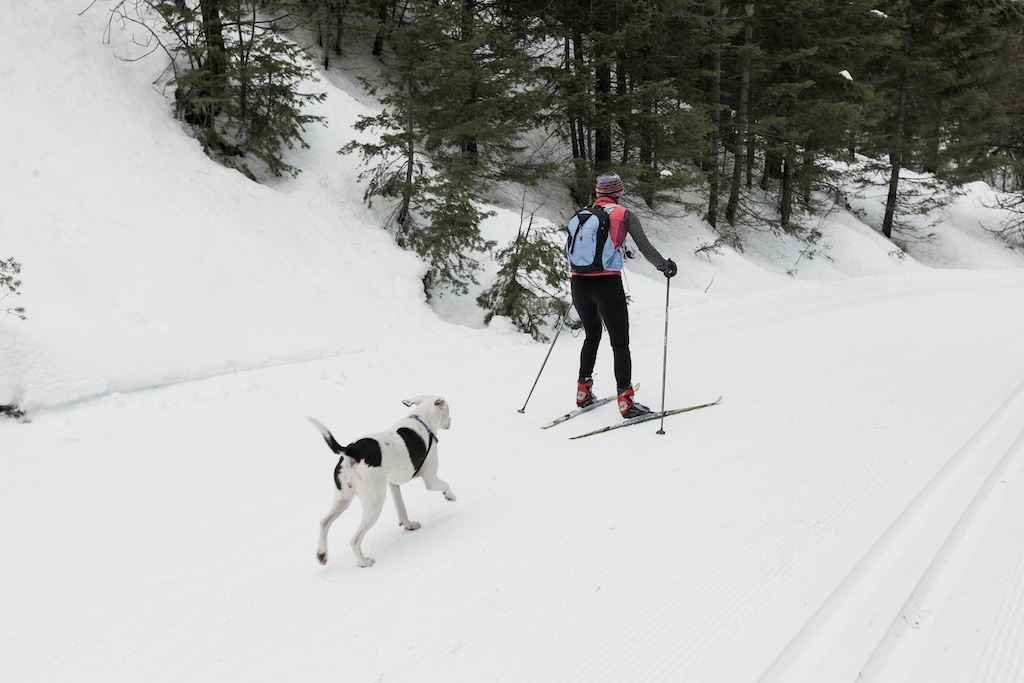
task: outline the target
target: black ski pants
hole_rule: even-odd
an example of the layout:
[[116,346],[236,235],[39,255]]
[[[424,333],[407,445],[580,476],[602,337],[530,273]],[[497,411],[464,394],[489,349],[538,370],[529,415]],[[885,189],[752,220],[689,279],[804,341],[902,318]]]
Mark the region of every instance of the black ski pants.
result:
[[626,298],[621,275],[571,276],[571,289],[573,302],[585,331],[585,337],[580,356],[579,379],[584,379],[592,376],[602,336],[602,324],[607,330],[613,354],[615,380],[617,389],[621,390],[631,385],[631,357],[629,347],[629,324]]

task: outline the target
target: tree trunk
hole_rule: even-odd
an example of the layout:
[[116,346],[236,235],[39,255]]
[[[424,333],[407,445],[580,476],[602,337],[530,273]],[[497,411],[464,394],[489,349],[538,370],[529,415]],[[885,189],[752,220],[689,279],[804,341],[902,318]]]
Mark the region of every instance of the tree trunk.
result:
[[335,6],[336,17],[334,38],[335,36],[334,50],[335,54],[340,55],[342,54],[342,39],[344,31],[344,22],[348,1],[346,0],[344,4],[339,7]]
[[223,24],[220,9],[220,0],[200,0],[200,8],[203,19],[203,25],[206,34],[207,56],[206,68],[215,76],[223,76],[226,72],[226,54],[223,33]]
[[792,219],[792,211],[794,191],[794,168],[796,164],[795,157],[796,152],[792,145],[788,149],[785,156],[782,161],[782,177],[780,203],[780,220],[781,226],[784,230],[788,230]]
[[[630,154],[633,144],[633,135],[634,129],[632,116],[625,114],[618,117],[616,123],[622,135],[623,142],[620,163],[624,165],[630,163]],[[628,95],[626,78],[624,77],[627,67],[621,56],[617,62],[615,89],[616,97],[619,101],[624,101]],[[642,83],[643,79],[638,70],[643,68],[638,66],[634,76]]]
[[899,151],[893,151],[890,155],[890,174],[888,186],[888,193],[882,227],[882,233],[887,239],[891,239],[892,229],[895,213],[898,194],[899,177],[902,163],[901,154]]
[[715,48],[713,52],[712,81],[712,93],[710,98],[712,105],[712,124],[710,140],[712,163],[709,175],[709,192],[708,209],[705,219],[712,228],[716,228],[719,209],[719,197],[721,185],[721,161],[723,156],[721,140],[722,132],[721,71],[721,40],[722,34],[721,23],[721,1],[715,3],[714,18],[711,23],[712,38],[715,42]]
[[413,96],[411,84],[406,86],[406,109],[407,117],[405,133],[407,137],[405,154],[406,174],[402,189],[402,198],[397,218],[400,233],[406,233],[410,227],[410,208],[412,200],[416,152],[413,107]]
[[596,106],[594,132],[594,160],[596,164],[610,166],[612,159],[611,119],[609,115],[609,108],[611,97],[611,68],[606,64],[598,64],[595,68],[595,102]]
[[766,149],[764,167],[760,184],[761,189],[767,191],[770,186],[772,180],[781,179],[784,172],[782,155],[774,149]]
[[376,57],[382,56],[384,47],[389,10],[390,0],[378,0],[378,28],[373,42],[372,55]]
[[[571,106],[568,124],[572,140],[573,168],[574,176],[570,194],[575,206],[584,206],[590,202],[589,177],[591,169],[589,163],[589,142],[585,123],[582,113]],[[571,36],[566,37],[565,69],[572,75],[578,77],[583,73],[584,66],[583,57],[583,39],[578,22],[574,22],[571,28]],[[570,100],[577,102],[583,100],[584,93],[569,93]]]
[[611,55],[607,49],[605,37],[612,29],[610,17],[601,13],[597,19],[597,27],[593,34],[595,91],[594,96],[595,114],[593,123],[594,137],[594,162],[602,170],[607,170],[612,161],[612,136],[611,132],[612,120],[611,112],[612,94],[611,71]]
[[753,25],[751,20],[754,12],[754,4],[747,4],[746,12],[747,18],[744,34],[744,46],[746,50],[744,54],[738,106],[736,116],[736,143],[734,147],[732,176],[730,184],[730,192],[725,214],[727,222],[731,225],[735,225],[739,204],[740,190],[743,174],[743,151],[748,148],[748,141],[749,97],[751,78],[751,61],[749,49],[753,42]]
[[[882,225],[882,233],[887,239],[891,239],[897,204],[899,188],[899,178],[903,165],[903,152],[908,100],[908,77],[905,73],[901,79],[898,98],[895,129],[890,154],[890,174],[885,212]],[[906,27],[904,37],[904,52],[906,56],[910,53],[911,34],[911,27],[913,16],[913,10],[909,6],[906,11]]]

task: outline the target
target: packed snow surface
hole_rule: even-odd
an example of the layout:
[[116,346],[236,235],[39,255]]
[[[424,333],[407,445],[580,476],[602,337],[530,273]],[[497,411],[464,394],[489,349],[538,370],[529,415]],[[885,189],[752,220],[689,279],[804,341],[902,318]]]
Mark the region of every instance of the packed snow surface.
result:
[[[641,215],[652,241],[681,268],[669,284],[645,262],[627,268],[637,398],[658,409],[725,398],[718,406],[580,440],[567,437],[619,420],[611,405],[546,431],[540,425],[572,408],[580,339],[564,330],[553,345],[534,342],[500,319],[485,326],[469,298],[426,302],[421,283],[424,266],[383,231],[387,206],[364,207],[356,159],[338,155],[357,116],[373,111],[343,68],[309,85],[329,95],[317,109],[330,123],[306,131],[311,148],[291,153],[301,176],[258,185],[210,161],[171,114],[159,54],[131,62],[143,51],[132,31],[104,31],[112,3],[5,1],[0,9],[0,131],[0,256],[23,264],[21,295],[27,321],[0,314],[0,403],[24,407],[25,421],[0,420],[0,679],[7,681],[922,681],[1024,681],[1024,258],[990,234],[1004,220],[988,187],[978,183],[897,247],[873,230],[883,194],[864,191],[816,219],[822,237],[812,250],[796,239],[750,230],[743,250],[694,250],[715,240],[697,216]],[[403,491],[416,531],[401,529],[389,504],[362,546],[377,565],[361,570],[347,546],[360,518],[358,503],[333,525],[327,566],[315,561],[317,525],[331,503],[335,459],[307,418],[323,421],[343,443],[386,428],[407,413],[401,398],[439,393],[451,403],[452,428],[439,434],[440,473],[459,497],[452,503],[413,480]],[[484,230],[503,243],[513,238],[523,209],[556,224],[570,213],[566,197],[537,191],[496,207]],[[598,395],[614,392],[610,353],[603,347],[595,376]]]

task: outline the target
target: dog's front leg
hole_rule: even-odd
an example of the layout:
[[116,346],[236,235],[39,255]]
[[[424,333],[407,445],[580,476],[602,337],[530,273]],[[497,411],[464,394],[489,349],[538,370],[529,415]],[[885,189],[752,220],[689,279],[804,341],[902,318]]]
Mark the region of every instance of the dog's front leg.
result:
[[423,479],[426,489],[432,491],[441,491],[446,499],[450,501],[456,500],[456,496],[451,490],[449,484],[437,476],[438,464],[436,455],[429,454],[422,468],[419,476]]
[[409,519],[399,485],[390,483],[389,486],[399,520],[401,526],[408,530],[415,530],[421,527],[420,523],[411,520]]

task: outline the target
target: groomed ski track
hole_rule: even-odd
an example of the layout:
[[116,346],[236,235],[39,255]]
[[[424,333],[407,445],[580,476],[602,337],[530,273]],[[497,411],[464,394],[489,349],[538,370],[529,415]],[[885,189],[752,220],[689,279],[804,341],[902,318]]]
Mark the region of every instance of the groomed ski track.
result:
[[[1024,670],[1024,551],[1017,526],[1024,498],[1024,388],[1022,384],[977,433],[956,453],[910,503],[895,513],[892,523],[780,652],[761,680],[768,681],[846,681],[855,670],[859,681],[1017,681]],[[976,592],[962,588],[965,575],[991,577],[992,594],[980,601]],[[1017,542],[1007,545],[1005,539],[1017,536]]]
[[[683,404],[724,393],[722,405],[674,417],[657,436],[657,421],[574,442],[566,434],[607,423],[615,408],[596,410],[548,431],[537,427],[572,401],[580,340],[561,339],[525,415],[517,412],[546,348],[515,336],[455,329],[356,354],[216,377],[39,412],[28,425],[0,424],[0,550],[6,583],[0,595],[0,677],[6,680],[209,681],[237,680],[670,682],[1024,681],[1024,360],[1023,277],[1018,273],[921,273],[913,276],[873,277],[735,297],[672,292],[668,404]],[[452,428],[440,434],[440,474],[459,496],[451,503],[415,482],[403,488],[410,515],[424,527],[411,533],[397,527],[390,504],[363,544],[378,565],[359,570],[347,547],[360,515],[356,505],[332,529],[329,565],[315,562],[316,526],[332,499],[334,460],[305,416],[324,420],[342,440],[384,427],[405,412],[398,400],[416,392],[440,392],[452,404]],[[631,310],[635,378],[657,394],[665,313],[656,304]],[[658,302],[664,285],[633,278],[634,300]],[[594,391],[608,391],[611,356],[603,349]]]

